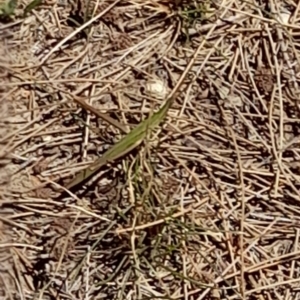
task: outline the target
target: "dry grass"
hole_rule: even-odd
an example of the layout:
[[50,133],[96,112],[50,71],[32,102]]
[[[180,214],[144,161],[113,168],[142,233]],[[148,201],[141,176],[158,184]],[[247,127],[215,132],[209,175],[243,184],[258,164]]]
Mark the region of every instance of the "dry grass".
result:
[[[24,9],[30,2],[24,0],[18,5],[14,19],[0,25],[1,136],[0,299],[286,299],[300,299],[300,281],[299,128],[299,5],[291,1],[263,2],[231,0],[201,2],[197,15],[193,13],[193,2],[180,1],[178,6],[162,0],[144,0],[90,1],[78,8],[77,4],[61,1],[46,1],[24,16]],[[125,133],[82,109],[73,99],[79,97],[124,125],[125,129],[133,128],[161,105],[162,98],[148,88],[155,77],[165,82],[170,94],[197,49],[199,53],[169,113],[165,124],[152,133],[141,146],[122,159],[108,164],[93,181],[72,191],[63,190],[63,186],[80,170],[98,157]],[[285,7],[291,14],[288,24],[280,24],[275,15]],[[77,24],[67,21],[71,16]]]

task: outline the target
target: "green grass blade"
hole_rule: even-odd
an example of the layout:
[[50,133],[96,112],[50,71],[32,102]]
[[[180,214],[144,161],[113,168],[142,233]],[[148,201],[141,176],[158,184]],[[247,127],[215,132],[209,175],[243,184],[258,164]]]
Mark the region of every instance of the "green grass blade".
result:
[[109,149],[98,159],[90,166],[83,170],[78,173],[73,180],[72,180],[65,186],[68,190],[75,186],[79,185],[99,171],[106,164],[126,155],[139,145],[144,139],[146,136],[148,131],[151,130],[160,124],[164,119],[172,103],[173,98],[169,98],[160,110],[142,122],[118,142]]
[[37,7],[42,3],[42,0],[34,0],[31,2],[25,7],[24,12],[24,17],[26,17],[29,12],[30,12]]

